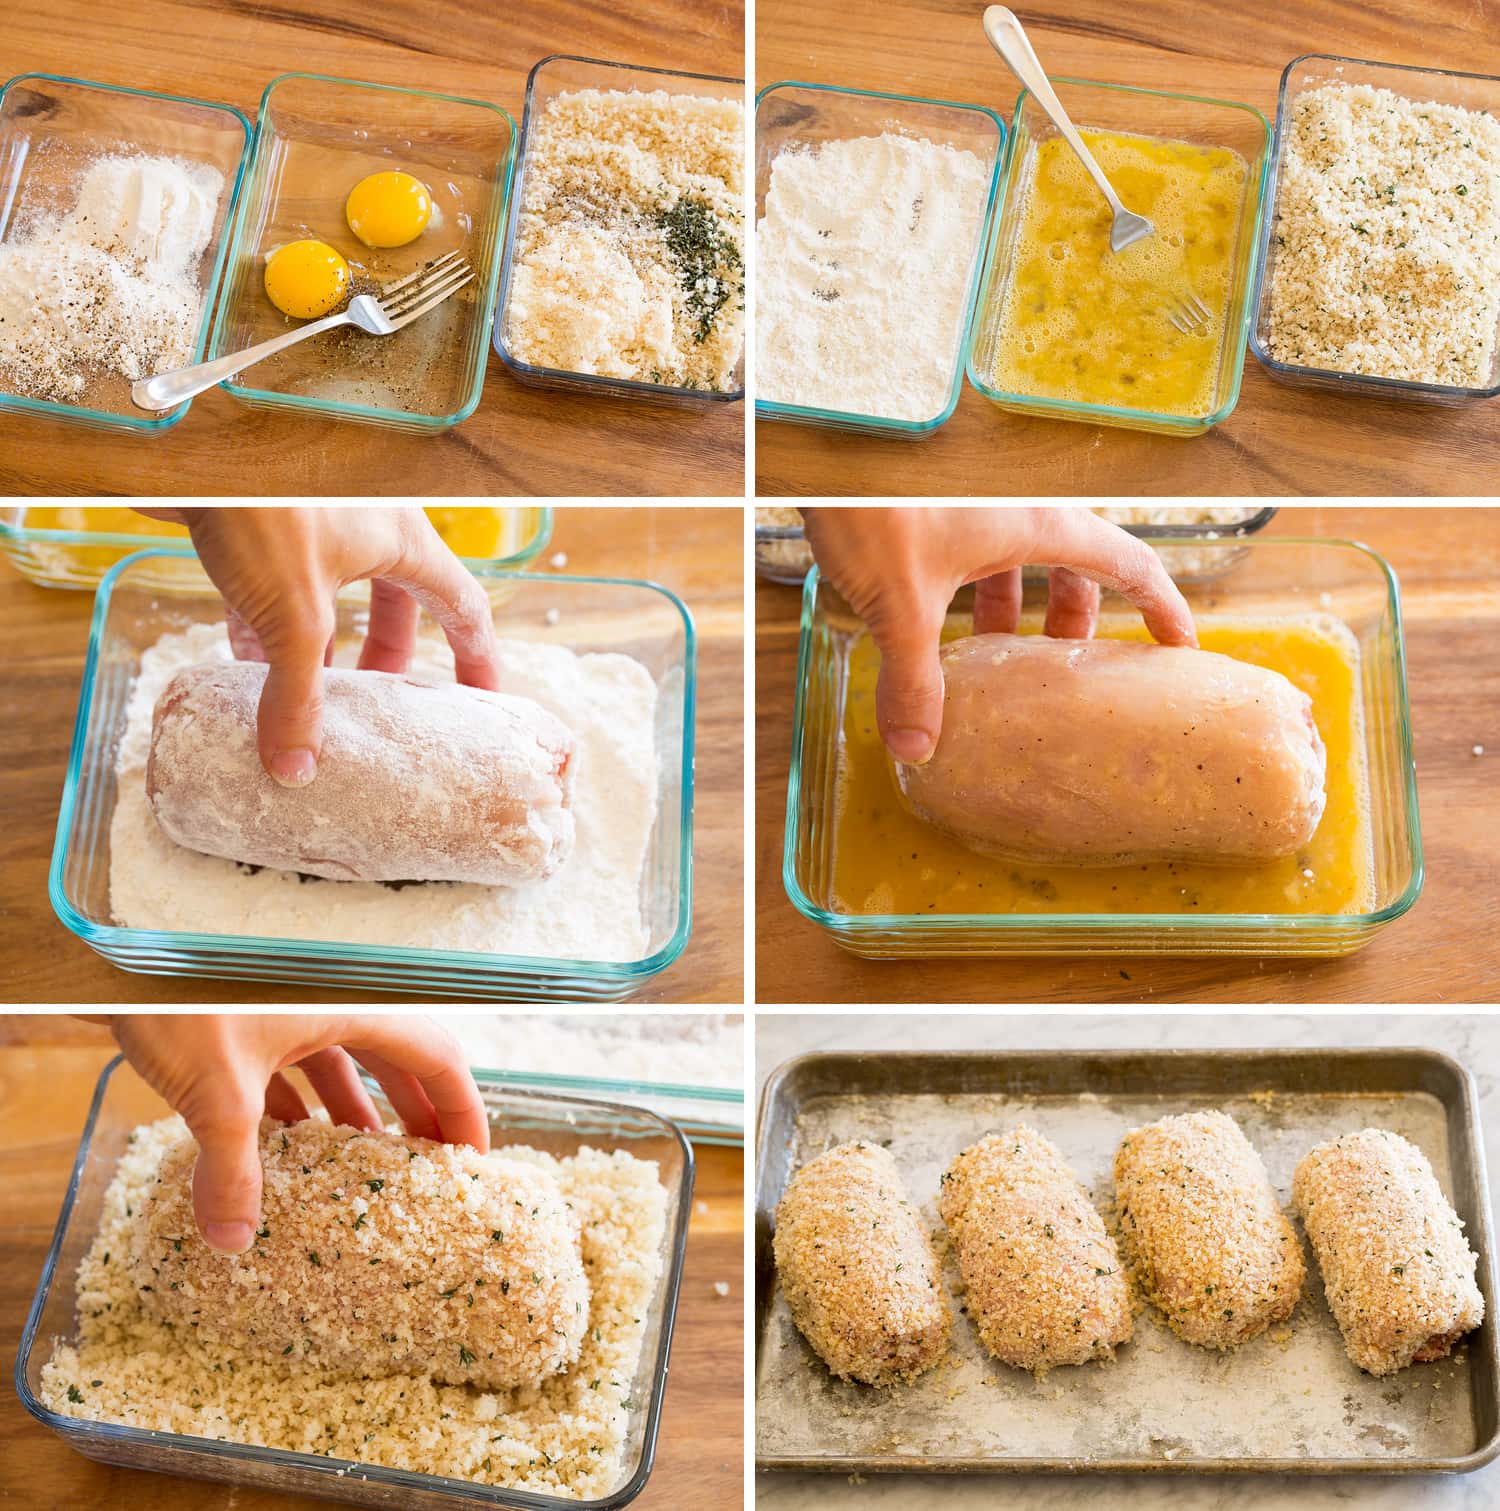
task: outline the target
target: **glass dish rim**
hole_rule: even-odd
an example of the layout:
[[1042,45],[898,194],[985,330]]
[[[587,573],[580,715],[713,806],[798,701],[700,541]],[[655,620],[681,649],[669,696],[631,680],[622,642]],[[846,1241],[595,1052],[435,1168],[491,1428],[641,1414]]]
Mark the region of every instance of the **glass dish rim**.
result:
[[[204,305],[190,362],[202,362],[215,324],[215,309],[234,231],[255,128],[243,111],[229,103],[81,78],[36,69],[11,76],[0,88],[0,113],[13,87],[33,78],[71,86],[220,111],[232,116],[241,126],[242,142],[232,184],[228,185],[228,195],[217,255],[203,287]],[[9,410],[152,435],[160,433],[180,422],[187,414],[191,399],[163,415],[132,414],[91,408],[0,392],[0,413]]]
[[[1252,535],[1265,527],[1279,510],[1279,505],[1263,505],[1250,513],[1241,521],[1222,524],[1161,524],[1143,523],[1121,524],[1120,528],[1143,539],[1205,539],[1209,541]],[[805,539],[805,527],[801,525],[764,525],[757,522],[754,527],[756,543]]]
[[[119,532],[72,530],[31,527],[24,523],[14,524],[0,516],[0,541],[35,542],[82,545],[93,547],[131,547],[136,554],[158,548],[162,542],[173,542],[177,537],[138,535]],[[496,505],[500,507],[535,507],[540,511],[541,519],[534,539],[521,550],[502,557],[459,557],[460,560],[504,568],[510,563],[530,561],[549,545],[554,518],[554,507],[548,504],[531,505]]]
[[[1246,283],[1247,293],[1239,323],[1240,358],[1225,402],[1216,411],[1204,417],[1188,417],[1141,409],[1015,393],[993,387],[978,376],[974,366],[974,346],[978,333],[977,313],[966,342],[964,367],[969,383],[991,402],[1013,404],[1044,418],[1066,418],[1107,423],[1097,417],[1130,417],[1184,436],[1204,433],[1227,418],[1238,405],[1243,383],[1245,345],[1253,329],[1265,242],[1264,237],[1270,169],[1276,148],[1273,125],[1257,107],[1244,102],[1185,92],[1058,75],[1053,82],[1240,110],[1258,120],[1265,136],[1258,185],[1254,185],[1254,211],[1259,220],[1251,247],[1252,265]],[[1016,98],[1004,163],[1007,174],[1019,135],[1016,125],[1031,91],[1023,86]],[[1000,251],[996,228],[992,228],[984,264],[986,274]],[[1247,192],[1252,190],[1251,175],[1247,172]]]
[[[662,1133],[676,1141],[683,1168],[677,1186],[677,1217],[669,1237],[661,1291],[662,1319],[651,1378],[651,1395],[643,1426],[641,1460],[629,1480],[605,1497],[577,1500],[376,1465],[360,1465],[363,1479],[401,1488],[491,1503],[500,1511],[511,1505],[518,1511],[559,1511],[572,1506],[584,1511],[616,1511],[639,1496],[653,1471],[683,1273],[696,1176],[696,1158],[690,1141],[675,1121],[649,1109],[588,1098],[559,1096],[522,1088],[502,1087],[503,1092],[544,1103],[593,1101],[597,1106],[658,1122]],[[352,1467],[346,1459],[250,1444],[223,1444],[223,1440],[60,1415],[43,1404],[29,1389],[25,1367],[38,1343],[43,1310],[52,1285],[86,1161],[110,1079],[126,1058],[118,1053],[103,1068],[96,1083],[58,1217],[23,1326],[13,1370],[13,1382],[22,1405],[31,1416],[65,1440],[85,1430],[116,1443],[161,1443],[174,1450],[250,1459],[267,1465],[284,1464],[318,1474],[333,1474]]]
[[540,956],[524,956],[248,936],[223,936],[176,931],[134,929],[85,919],[67,895],[64,880],[70,826],[78,795],[89,717],[92,710],[102,632],[117,580],[131,564],[153,556],[196,559],[193,550],[151,550],[134,552],[111,567],[97,588],[73,734],[48,875],[49,893],[55,915],[72,933],[97,950],[104,946],[251,957],[270,951],[324,964],[453,970],[487,974],[505,971],[528,977],[581,976],[600,981],[642,982],[664,970],[680,956],[691,934],[697,631],[685,603],[667,587],[649,580],[483,570],[474,575],[527,581],[585,583],[642,588],[662,596],[676,610],[684,628],[683,740],[681,754],[681,851],[678,864],[678,919],[672,935],[653,953],[628,962],[562,960]]
[[[585,388],[602,388],[623,397],[673,397],[711,404],[741,402],[749,389],[744,377],[736,390],[709,390],[577,372],[570,369],[536,366],[516,357],[509,350],[504,328],[514,262],[514,242],[519,230],[520,200],[513,195],[508,208],[507,223],[503,239],[502,278],[493,319],[491,344],[504,365],[517,373]],[[538,60],[528,71],[516,168],[523,166],[531,114],[534,83],[541,68],[556,62],[576,62],[592,66],[708,82],[746,85],[744,77],[724,76],[601,59],[570,53],[552,53]]]
[[[990,931],[1003,936],[1027,930],[1054,934],[1065,944],[1069,933],[1090,929],[1135,936],[1153,929],[1169,929],[1190,939],[1218,929],[1241,935],[1271,929],[1300,934],[1319,927],[1376,929],[1407,913],[1421,895],[1426,875],[1417,795],[1404,627],[1395,570],[1380,553],[1358,541],[1340,538],[1276,536],[1238,539],[1226,543],[1229,549],[1257,549],[1272,545],[1346,547],[1362,554],[1378,568],[1385,585],[1387,611],[1392,615],[1400,751],[1403,767],[1401,788],[1408,833],[1406,849],[1413,870],[1400,896],[1383,907],[1365,912],[1333,915],[1229,913],[1192,915],[1139,913],[955,914],[840,914],[817,905],[806,894],[795,876],[807,682],[819,573],[815,564],[804,579],[798,658],[797,685],[783,837],[782,881],[789,900],[802,916],[832,934],[863,935],[900,930],[912,935],[942,935],[972,930]],[[1206,542],[1184,539],[1177,544],[1201,548]]]
[[1284,140],[1284,117],[1289,102],[1288,89],[1294,68],[1313,59],[1374,69],[1449,78],[1480,80],[1500,86],[1500,75],[1393,63],[1311,51],[1292,58],[1282,70],[1278,92],[1270,180],[1267,186],[1267,208],[1263,223],[1260,255],[1252,301],[1254,315],[1249,332],[1249,347],[1258,362],[1269,371],[1294,380],[1304,378],[1320,379],[1349,391],[1367,390],[1373,395],[1395,397],[1416,395],[1462,401],[1500,398],[1500,379],[1488,387],[1476,388],[1401,379],[1282,362],[1270,356],[1260,345],[1258,333],[1263,305],[1271,297],[1265,281],[1270,241],[1276,222],[1276,202]]
[[995,109],[980,104],[848,86],[817,83],[787,78],[766,85],[756,92],[754,104],[756,116],[763,99],[776,90],[794,88],[959,110],[988,116],[997,126],[999,143],[990,177],[985,208],[980,225],[981,255],[977,256],[966,297],[966,311],[949,399],[944,410],[929,420],[913,421],[810,406],[801,406],[756,398],[755,418],[797,420],[824,425],[878,429],[888,433],[924,437],[946,423],[954,414],[962,391],[980,287],[993,220],[999,200],[1001,179],[1010,144],[1007,124]]
[[[478,361],[466,400],[453,413],[437,416],[377,406],[255,388],[228,378],[219,386],[242,402],[272,406],[339,419],[358,419],[400,424],[435,433],[451,428],[472,416],[481,401],[486,371],[488,343],[484,344],[485,360]],[[309,80],[476,107],[502,117],[508,129],[505,165],[500,181],[501,220],[508,216],[517,154],[517,126],[505,107],[479,98],[299,70],[277,74],[266,83],[259,100],[253,138],[249,141],[244,161],[245,171],[255,161],[267,123],[267,109],[274,88],[291,80]],[[491,267],[475,322],[482,330],[493,317],[502,257],[503,237],[497,232]],[[241,242],[250,229],[247,206],[242,203],[237,208],[230,250],[238,257],[245,249]],[[226,301],[219,299],[209,345],[217,349],[221,335],[226,335],[230,312]]]

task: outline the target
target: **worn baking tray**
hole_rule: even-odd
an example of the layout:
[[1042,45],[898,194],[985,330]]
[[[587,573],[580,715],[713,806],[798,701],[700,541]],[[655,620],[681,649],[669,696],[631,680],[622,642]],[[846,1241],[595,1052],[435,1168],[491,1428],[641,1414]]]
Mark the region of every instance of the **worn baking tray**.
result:
[[[1425,1049],[1319,1049],[1314,1050],[819,1054],[788,1061],[766,1083],[759,1115],[756,1211],[757,1464],[760,1468],[860,1472],[1141,1472],[1422,1473],[1471,1471],[1500,1453],[1500,1380],[1489,1194],[1473,1077],[1452,1059]],[[828,1146],[854,1137],[889,1144],[924,1220],[936,1231],[939,1176],[955,1153],[982,1135],[1024,1119],[1056,1142],[1107,1214],[1113,1152],[1126,1130],[1169,1113],[1219,1106],[1238,1120],[1262,1155],[1285,1205],[1296,1161],[1317,1141],[1369,1125],[1391,1128],[1423,1148],[1477,1251],[1487,1320],[1451,1358],[1379,1380],[1360,1372],[1346,1357],[1310,1253],[1308,1285],[1292,1321],[1225,1356],[1188,1346],[1142,1312],[1134,1339],[1113,1362],[1052,1371],[1041,1383],[990,1358],[956,1301],[950,1359],[911,1385],[878,1390],[835,1380],[803,1341],[774,1285],[771,1215],[792,1171]],[[957,1269],[945,1254],[943,1275],[952,1295]]]

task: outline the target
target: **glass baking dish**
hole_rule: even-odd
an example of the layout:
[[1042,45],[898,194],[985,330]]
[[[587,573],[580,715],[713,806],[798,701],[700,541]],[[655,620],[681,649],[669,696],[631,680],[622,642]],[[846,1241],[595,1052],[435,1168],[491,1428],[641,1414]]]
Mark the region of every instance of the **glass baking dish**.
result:
[[[116,794],[115,762],[128,696],[143,652],[166,632],[223,619],[223,602],[195,563],[196,578],[165,584],[153,570],[160,556],[191,553],[153,551],[126,558],[110,571],[98,590],[49,878],[51,904],[64,925],[119,968],[142,973],[279,981],[492,1000],[621,1001],[677,959],[690,932],[696,634],[686,608],[672,593],[654,584],[626,580],[501,572],[478,564],[471,569],[490,596],[502,636],[632,655],[656,680],[657,812],[642,871],[640,901],[650,940],[649,953],[632,962],[597,961],[135,929],[115,924],[109,907],[110,827]],[[359,634],[364,594],[346,589],[337,599],[338,642]]]
[[755,417],[885,436],[920,440],[948,421],[956,407],[963,382],[964,358],[974,313],[983,250],[996,206],[1006,141],[1006,126],[997,114],[983,106],[835,86],[786,81],[769,85],[757,95],[755,121],[755,182],[757,226],[763,216],[773,163],[782,150],[891,132],[975,153],[990,169],[986,208],[974,228],[970,250],[971,270],[961,329],[954,346],[953,374],[947,401],[940,411],[920,422],[756,399]]
[[[36,211],[59,213],[72,208],[77,177],[92,158],[112,152],[161,155],[216,167],[224,181],[210,239],[198,265],[197,282],[203,301],[190,363],[203,359],[210,321],[249,150],[250,121],[230,105],[41,73],[13,76],[0,91],[0,241],[4,241]],[[0,410],[40,415],[97,428],[147,435],[163,432],[186,415],[190,401],[162,414],[148,414],[132,405],[129,379],[114,374],[92,377],[78,405],[0,392]]]
[[1248,165],[1230,284],[1230,295],[1216,377],[1213,409],[1207,416],[1185,416],[1010,392],[997,388],[988,375],[994,371],[995,344],[1025,202],[1023,184],[1038,145],[1059,133],[1028,91],[1022,90],[1015,107],[1003,177],[1001,210],[995,219],[967,359],[969,383],[1001,408],[1021,414],[1116,426],[1175,436],[1198,435],[1224,420],[1234,409],[1239,396],[1261,238],[1271,140],[1270,125],[1257,109],[1236,102],[1076,79],[1052,79],[1067,114],[1081,127],[1137,134],[1236,150]]
[[[353,1505],[431,1511],[470,1506],[528,1511],[613,1511],[637,1497],[652,1471],[692,1204],[694,1161],[690,1146],[674,1124],[640,1109],[481,1084],[495,1145],[520,1142],[564,1158],[586,1144],[617,1149],[658,1163],[667,1198],[661,1275],[648,1318],[627,1433],[624,1482],[609,1497],[575,1500],[302,1453],[82,1419],[53,1412],[40,1401],[41,1373],[57,1342],[75,1336],[77,1269],[99,1227],[105,1194],[133,1127],[167,1115],[170,1110],[118,1056],[100,1075],[57,1225],[23,1331],[13,1377],[25,1410],[85,1457],[127,1467],[316,1497]],[[394,1119],[389,1103],[376,1085],[371,1092],[383,1117]]]
[[[1395,574],[1381,556],[1356,542],[1278,538],[1191,542],[1197,551],[1243,553],[1234,565],[1202,585],[1183,584],[1195,614],[1268,618],[1310,613],[1331,613],[1348,627],[1358,641],[1376,902],[1369,912],[1328,916],[1301,914],[991,914],[852,915],[831,910],[833,827],[849,650],[865,626],[813,569],[804,588],[797,688],[783,853],[783,884],[794,906],[844,948],[864,957],[1159,954],[1172,955],[1338,956],[1353,952],[1412,907],[1422,890],[1423,868],[1400,604]],[[1124,600],[1105,594],[1105,610],[1127,611]],[[967,630],[967,615],[953,608],[949,620]]]
[[[129,554],[159,546],[166,539],[188,541],[185,527],[148,518],[124,506],[0,505],[0,547],[19,573],[43,587],[93,589],[112,566]],[[497,513],[497,554],[476,556],[465,548],[462,530],[449,530],[443,518],[459,511],[427,507],[426,511],[462,558],[498,569],[520,569],[541,553],[550,538],[553,512],[549,506],[504,506],[484,511]],[[171,558],[151,564],[168,581],[193,576],[195,565]]]
[[[371,338],[345,331],[299,344],[222,385],[246,404],[376,424],[421,435],[442,431],[470,417],[482,392],[500,263],[499,250],[514,166],[515,124],[506,111],[485,101],[305,73],[287,73],[269,82],[262,96],[239,213],[210,346],[214,358],[284,333],[294,325],[269,302],[263,284],[266,253],[287,242],[308,236],[326,242],[383,281],[398,277],[451,250],[461,250],[477,272],[475,280],[428,315],[389,337]],[[441,214],[407,247],[373,252],[356,239],[345,222],[344,203],[349,191],[367,174],[395,169],[410,171],[429,185]]]
[[696,96],[744,102],[744,79],[680,72],[567,55],[553,55],[539,60],[528,76],[522,124],[521,159],[506,236],[499,312],[493,327],[494,350],[517,379],[533,386],[554,390],[630,398],[666,406],[702,408],[744,399],[744,356],[742,351],[731,389],[717,391],[536,366],[516,357],[509,346],[507,327],[510,291],[521,212],[525,199],[527,152],[533,118],[561,93],[587,89],[645,92],[663,91],[674,96]]
[[1500,77],[1375,62],[1323,54],[1306,54],[1293,59],[1283,70],[1277,104],[1274,157],[1267,200],[1269,206],[1254,296],[1255,317],[1249,345],[1256,358],[1273,378],[1291,385],[1337,393],[1357,393],[1430,405],[1457,407],[1500,395],[1500,340],[1497,344],[1488,383],[1479,388],[1427,383],[1302,366],[1277,360],[1267,353],[1272,278],[1277,252],[1278,201],[1282,161],[1290,134],[1290,111],[1300,93],[1319,85],[1336,82],[1387,89],[1407,99],[1444,104],[1500,116]]

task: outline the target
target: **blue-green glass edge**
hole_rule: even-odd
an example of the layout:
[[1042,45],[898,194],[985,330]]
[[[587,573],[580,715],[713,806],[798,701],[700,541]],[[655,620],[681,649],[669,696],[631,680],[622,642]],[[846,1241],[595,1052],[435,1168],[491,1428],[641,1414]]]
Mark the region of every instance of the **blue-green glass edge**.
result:
[[[31,1416],[65,1440],[76,1434],[123,1443],[159,1444],[179,1451],[241,1460],[342,1478],[351,1470],[347,1459],[176,1433],[61,1415],[44,1405],[30,1390],[25,1369],[37,1344],[41,1318],[51,1289],[109,1080],[125,1060],[119,1054],[106,1065],[97,1081],[62,1205],[22,1332],[12,1376],[19,1400]],[[572,1500],[528,1491],[371,1464],[357,1465],[364,1480],[401,1489],[489,1503],[501,1511],[557,1511],[575,1507],[582,1511],[617,1511],[638,1496],[654,1467],[669,1357],[680,1293],[688,1224],[696,1178],[696,1160],[689,1140],[672,1120],[632,1106],[630,1112],[655,1117],[667,1135],[676,1139],[683,1162],[676,1221],[663,1282],[660,1340],[652,1374],[652,1396],[643,1427],[641,1460],[630,1480],[607,1496],[589,1500]]]
[[[693,783],[696,691],[696,629],[685,605],[672,590],[649,580],[574,576],[565,581],[642,588],[661,595],[677,610],[685,627],[679,878],[677,924],[670,938],[654,954],[627,962],[561,960],[548,957],[368,946],[252,936],[228,936],[132,929],[86,920],[70,903],[63,882],[69,827],[76,802],[102,632],[115,581],[131,564],[149,557],[194,558],[192,550],[157,550],[135,552],[110,568],[98,588],[48,878],[49,896],[55,913],[70,931],[101,952],[104,946],[196,952],[212,950],[235,956],[256,957],[274,951],[320,962],[377,967],[397,965],[434,970],[464,969],[487,975],[503,970],[540,979],[569,974],[603,980],[638,982],[660,973],[680,955],[691,934],[692,894]],[[557,574],[509,572],[483,568],[475,575],[525,581],[556,582]]]
[[[490,274],[486,281],[483,305],[475,326],[488,334],[494,318],[506,224],[508,220],[517,154],[518,127],[505,107],[485,100],[307,72],[288,72],[273,77],[264,88],[258,107],[256,123],[242,167],[242,175],[260,149],[267,105],[275,86],[295,78],[445,101],[484,109],[502,117],[508,125],[508,140]],[[221,386],[239,401],[343,418],[398,424],[435,432],[447,429],[471,417],[481,400],[490,344],[486,333],[468,398],[457,411],[442,417],[246,387],[227,379]],[[238,257],[249,220],[248,205],[239,204],[231,250]],[[230,313],[222,301],[215,315],[211,343],[217,350]]]
[[[970,326],[970,339],[966,345],[964,369],[971,386],[993,403],[1011,405],[1037,417],[1069,419],[1097,423],[1118,423],[1120,417],[1152,423],[1160,429],[1186,435],[1199,435],[1226,419],[1236,406],[1242,389],[1245,351],[1252,337],[1263,260],[1269,174],[1276,147],[1272,124],[1259,109],[1244,102],[1059,75],[1053,82],[1186,101],[1242,111],[1259,119],[1265,137],[1255,206],[1258,220],[1252,239],[1252,265],[1247,282],[1248,294],[1239,324],[1240,361],[1236,364],[1232,386],[1226,402],[1211,415],[1199,418],[1020,394],[993,388],[976,375],[973,358],[973,342],[977,332],[977,318]],[[1017,96],[1007,141],[1005,167],[1007,175],[1019,133],[1017,127],[1024,102],[1031,92],[1024,87]],[[999,256],[999,225],[991,226],[983,269],[986,284],[995,259]]]
[[1368,391],[1397,399],[1415,394],[1452,400],[1483,400],[1500,396],[1500,384],[1480,389],[1428,383],[1284,363],[1270,356],[1261,346],[1257,337],[1271,237],[1275,227],[1275,204],[1279,183],[1288,87],[1295,67],[1317,60],[1375,69],[1390,69],[1408,73],[1480,80],[1500,84],[1500,76],[1383,62],[1315,52],[1298,55],[1289,61],[1281,73],[1271,153],[1272,174],[1267,189],[1268,206],[1262,229],[1260,262],[1257,268],[1248,345],[1251,353],[1264,368],[1293,382],[1322,379],[1348,392]]
[[[1359,541],[1277,536],[1262,544],[1346,547],[1363,553],[1377,566],[1386,584],[1387,606],[1392,616],[1403,782],[1411,876],[1401,895],[1386,907],[1367,913],[1331,915],[1297,914],[1204,914],[1185,922],[1190,915],[1129,913],[1117,914],[841,914],[819,907],[803,891],[795,873],[807,682],[819,573],[815,565],[804,580],[792,746],[783,843],[783,886],[794,907],[808,920],[837,935],[905,930],[914,935],[941,935],[971,928],[1007,933],[1023,930],[1058,930],[1058,944],[1067,944],[1065,929],[1091,928],[1140,931],[1156,928],[1200,934],[1221,928],[1240,933],[1274,926],[1303,932],[1319,926],[1377,928],[1405,914],[1424,890],[1425,866],[1416,783],[1403,621],[1396,573],[1382,555]],[[1196,543],[1186,540],[1174,543],[1189,546]],[[1157,539],[1153,545],[1175,544]]]
[[755,400],[755,417],[770,420],[782,419],[924,436],[947,422],[955,411],[965,378],[966,357],[977,312],[977,297],[987,260],[985,250],[990,242],[1002,170],[1008,154],[1008,133],[1005,121],[989,106],[795,80],[781,80],[763,87],[755,96],[756,113],[763,99],[776,90],[795,88],[967,111],[988,116],[996,125],[1000,138],[976,245],[978,249],[966,299],[966,309],[948,405],[935,417],[925,421],[909,421],[806,406],[789,405],[762,399]]
[[[242,129],[243,140],[225,216],[219,251],[204,289],[204,305],[191,361],[193,365],[203,360],[215,312],[224,267],[234,232],[252,141],[252,127],[249,118],[232,104],[37,71],[13,75],[0,90],[0,111],[12,87],[28,79],[44,79],[52,82],[221,111],[237,119]],[[146,417],[92,409],[18,395],[0,394],[0,408],[146,435],[159,433],[181,422],[193,401],[188,400],[166,415]]]

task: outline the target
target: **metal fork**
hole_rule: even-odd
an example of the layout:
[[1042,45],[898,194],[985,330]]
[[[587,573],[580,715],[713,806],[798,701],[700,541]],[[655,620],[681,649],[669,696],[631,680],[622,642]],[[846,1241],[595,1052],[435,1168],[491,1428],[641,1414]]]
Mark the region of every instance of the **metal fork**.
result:
[[[1111,209],[1110,246],[1115,255],[1156,231],[1149,219],[1126,209],[1066,113],[1040,63],[1018,18],[1006,6],[990,5],[983,14],[985,36],[1051,120],[1076,155]],[[1185,295],[1168,295],[1166,318],[1181,332],[1191,334],[1212,318],[1212,314],[1189,289]]]
[[383,286],[379,295],[358,295],[342,310],[245,349],[209,361],[156,375],[132,384],[131,398],[138,407],[155,412],[165,411],[234,376],[246,368],[308,338],[345,325],[353,325],[370,334],[380,336],[393,334],[442,303],[475,277],[474,269],[458,251],[452,251],[410,274]]

